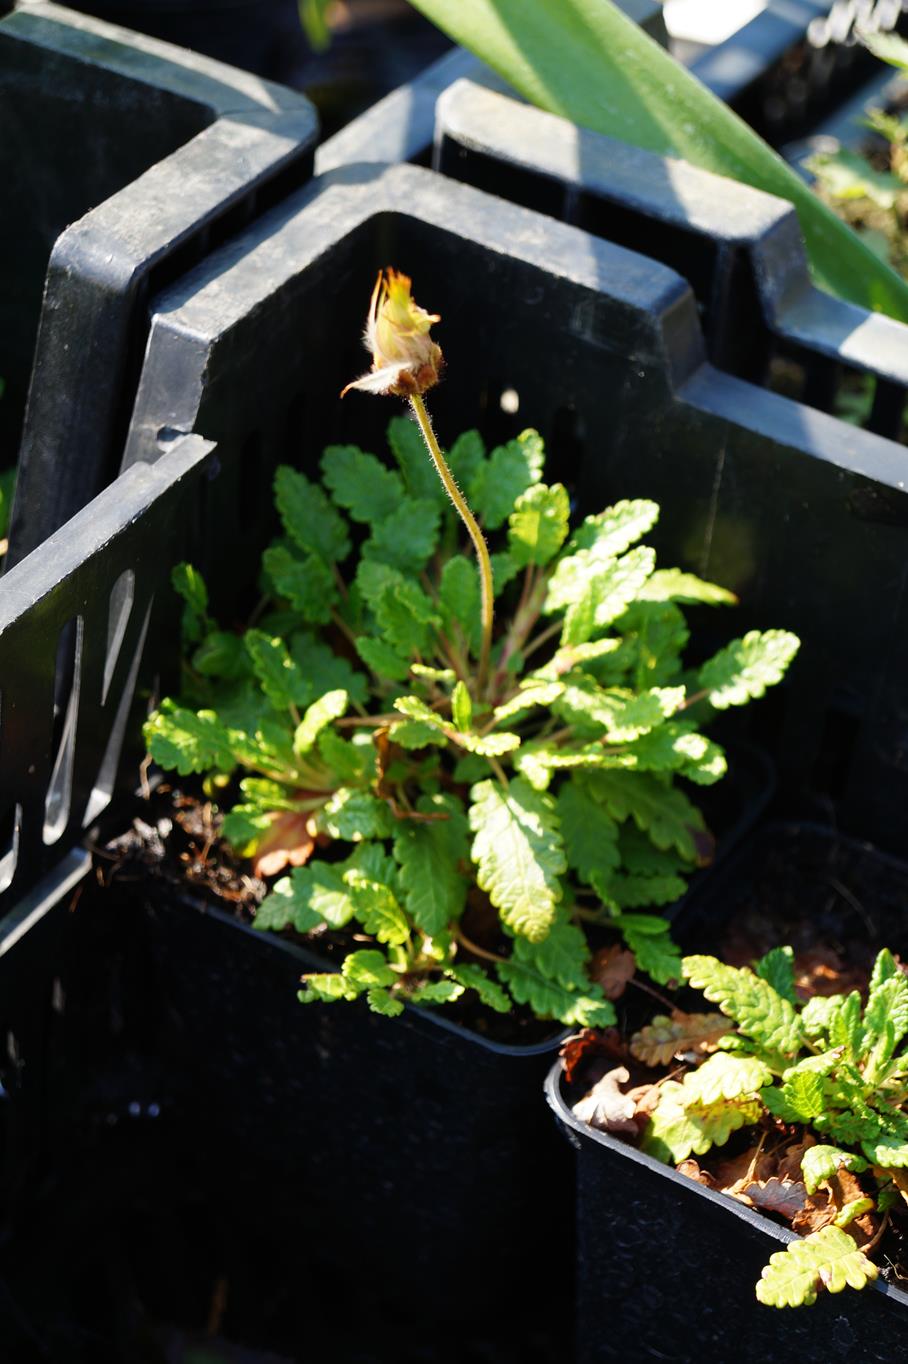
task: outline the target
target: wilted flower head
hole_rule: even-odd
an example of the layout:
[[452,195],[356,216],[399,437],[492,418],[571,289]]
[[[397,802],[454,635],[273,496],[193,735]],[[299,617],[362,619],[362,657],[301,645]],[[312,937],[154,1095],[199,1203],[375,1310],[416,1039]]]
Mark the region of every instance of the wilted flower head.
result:
[[416,304],[412,298],[410,278],[390,268],[379,273],[372,296],[364,337],[365,345],[372,355],[372,370],[344,388],[341,397],[352,388],[377,394],[407,397],[424,394],[438,382],[443,361],[441,349],[429,336],[430,327],[441,318],[427,312]]

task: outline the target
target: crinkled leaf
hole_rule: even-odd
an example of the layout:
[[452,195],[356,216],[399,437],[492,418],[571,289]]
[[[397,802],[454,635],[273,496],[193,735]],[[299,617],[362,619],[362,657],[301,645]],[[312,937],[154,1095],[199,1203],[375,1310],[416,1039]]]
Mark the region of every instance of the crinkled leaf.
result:
[[404,1012],[404,1005],[397,995],[393,995],[386,989],[379,987],[372,987],[366,991],[366,996],[369,1007],[373,1012],[389,1017],[396,1017]]
[[542,439],[536,431],[527,430],[515,439],[493,450],[487,464],[479,467],[471,482],[473,510],[488,530],[494,530],[502,526],[512,511],[519,497],[541,478],[545,459]]
[[430,936],[437,934],[460,916],[464,908],[469,883],[460,868],[469,862],[468,826],[460,802],[451,795],[424,796],[417,801],[417,810],[422,813],[447,814],[447,819],[428,822],[400,821],[394,842],[394,855],[400,865],[399,881],[406,909],[413,921]]
[[284,545],[274,545],[265,550],[262,560],[264,571],[276,594],[286,599],[307,623],[324,624],[331,620],[332,610],[338,595],[338,588],[334,577],[325,561],[313,553],[301,560]]
[[621,650],[611,662],[611,667],[630,677],[638,689],[652,685],[664,685],[675,680],[681,667],[681,655],[689,639],[689,631],[683,614],[678,606],[670,602],[661,603],[642,600],[638,597],[615,623],[615,627],[622,635]]
[[447,970],[447,974],[467,989],[475,991],[483,1004],[497,1012],[504,1013],[510,1012],[512,1007],[509,997],[499,984],[491,978],[484,969],[471,963],[457,963]]
[[348,660],[335,654],[330,647],[307,631],[298,631],[290,638],[290,653],[305,682],[305,693],[299,700],[298,705],[308,705],[327,692],[335,690],[347,691],[352,704],[363,704],[369,691],[364,673],[356,672]]
[[675,903],[687,891],[687,884],[680,876],[674,875],[645,876],[637,874],[613,874],[608,879],[606,887],[609,897],[623,909],[631,909],[651,905],[663,905]]
[[331,798],[319,814],[319,824],[321,829],[333,838],[355,842],[365,839],[388,837],[393,829],[393,821],[387,805],[367,791],[345,788],[341,788]]
[[[737,1077],[734,1071],[716,1070],[704,1079],[696,1079],[705,1068],[718,1060],[739,1062],[753,1060],[716,1053],[697,1071],[688,1074],[683,1083],[669,1080],[662,1084],[658,1104],[650,1119],[641,1144],[643,1151],[676,1165],[693,1154],[703,1154],[714,1145],[723,1146],[733,1132],[757,1122],[763,1110],[759,1100],[743,1081],[751,1078],[750,1071]],[[702,1096],[707,1092],[716,1096],[706,1103]]]
[[590,983],[583,992],[567,990],[521,961],[511,959],[498,964],[498,973],[509,989],[516,1002],[529,1005],[537,1017],[557,1019],[566,1024],[587,1027],[607,1027],[613,1024],[616,1016],[612,1004],[603,997],[600,988]]
[[634,954],[639,969],[657,983],[666,985],[681,979],[681,969],[682,961],[679,949],[671,937],[668,922],[658,916],[621,913],[615,917],[614,922],[625,942]]
[[775,991],[770,984],[746,968],[731,967],[709,956],[696,955],[683,958],[683,974],[692,987],[701,990],[709,1001],[717,1004],[721,1011],[736,1022],[743,1032],[763,1044],[767,1049],[785,1055],[797,1053],[803,1042],[803,1034],[797,1012],[790,1002]]
[[801,1071],[791,1075],[782,1086],[768,1088],[760,1095],[769,1111],[786,1122],[810,1123],[812,1119],[822,1114],[825,1107],[825,1097],[822,1077],[814,1072]]
[[755,963],[754,968],[755,974],[768,982],[777,993],[796,1008],[799,1002],[795,987],[794,962],[794,952],[790,946],[778,946],[773,948]]
[[452,1002],[459,998],[464,992],[465,987],[454,979],[447,978],[424,983],[417,987],[409,997],[412,1003],[424,1005],[442,1004]]
[[718,585],[705,581],[690,573],[677,569],[664,569],[655,571],[639,593],[642,600],[653,602],[679,601],[686,604],[733,605],[739,600],[734,593]]
[[863,1047],[868,1050],[880,1041],[885,1043],[883,1060],[891,1057],[899,1043],[908,1032],[908,979],[900,970],[897,974],[891,975],[872,986],[864,1012],[864,1030]]
[[338,505],[344,507],[353,520],[371,524],[381,522],[396,511],[404,500],[404,486],[400,475],[384,467],[376,457],[350,445],[335,445],[326,448],[321,461],[323,479]]
[[878,1267],[864,1255],[850,1235],[834,1225],[828,1225],[800,1240],[792,1241],[784,1250],[772,1254],[756,1287],[757,1298],[762,1304],[779,1308],[813,1305],[821,1288],[833,1293],[841,1291],[847,1286],[860,1290],[878,1277]]
[[286,532],[296,545],[303,550],[316,555],[329,564],[344,559],[349,552],[350,544],[344,519],[332,504],[324,490],[300,472],[288,466],[280,466],[276,472],[274,482],[275,502]]
[[237,680],[249,675],[251,668],[250,660],[240,636],[229,632],[214,630],[207,633],[192,656],[192,668],[203,675],[228,680]]
[[359,987],[343,976],[341,972],[334,973],[312,973],[301,976],[305,987],[297,995],[300,1003],[314,1003],[318,1002],[331,1003],[347,1000],[355,999],[360,992]]
[[623,553],[655,525],[660,514],[657,503],[644,499],[622,500],[598,514],[587,517],[572,537],[568,548],[571,555],[581,549],[592,551],[596,557],[602,561],[614,558]]
[[293,747],[296,756],[303,756],[311,752],[322,731],[335,720],[343,716],[350,701],[345,690],[337,689],[326,693],[317,701],[308,707],[294,734]]
[[356,649],[361,658],[377,677],[397,681],[403,681],[408,677],[410,669],[409,659],[383,640],[373,637],[361,636],[356,639]]
[[741,639],[733,641],[700,668],[698,676],[700,687],[707,691],[710,703],[718,709],[745,704],[752,699],[762,697],[766,689],[780,681],[799,648],[799,639],[788,631],[775,629],[762,632],[757,630],[750,631]]
[[698,784],[709,785],[721,779],[727,771],[727,763],[724,752],[716,743],[682,723],[668,722],[657,727],[634,742],[626,753],[635,760],[632,770],[674,772]]
[[276,710],[285,710],[294,706],[306,705],[312,697],[311,685],[281,639],[277,637],[270,637],[257,629],[249,629],[243,636],[244,645],[250,658],[254,673],[266,697]]
[[676,1011],[671,1017],[664,1015],[656,1015],[649,1024],[632,1036],[629,1046],[634,1057],[650,1067],[667,1066],[675,1056],[717,1041],[731,1030],[729,1024],[720,1013],[692,1014]]
[[559,682],[534,681],[530,680],[511,698],[495,709],[494,716],[497,723],[522,715],[534,708],[550,706],[562,693],[564,685]]
[[670,786],[658,775],[630,772],[593,771],[586,774],[584,780],[592,796],[620,823],[630,818],[660,850],[674,848],[686,861],[694,863],[700,860],[698,837],[704,833],[705,827],[702,815],[681,790]]
[[222,838],[243,857],[252,857],[272,825],[274,818],[273,810],[263,809],[259,803],[240,803],[234,805],[223,819],[220,832]]
[[255,927],[274,927],[272,923],[260,923],[262,912],[267,910],[269,918],[283,916],[301,932],[308,932],[323,922],[336,929],[344,927],[354,915],[354,907],[349,887],[345,884],[342,866],[318,860],[305,866],[294,868],[290,875],[277,882],[272,893],[263,902],[255,918]]
[[554,800],[545,793],[536,792],[523,778],[516,778],[504,789],[495,781],[482,781],[471,789],[470,827],[475,836],[471,851],[480,888],[486,891],[510,931],[540,942],[554,923],[556,907],[563,895],[559,879],[567,868]]
[[577,926],[565,919],[557,918],[544,940],[534,942],[524,937],[516,937],[513,946],[513,959],[533,968],[540,974],[566,988],[586,992],[592,987],[587,969],[589,950],[584,933]]
[[203,577],[194,566],[186,562],[176,565],[171,572],[171,585],[184,602],[184,608],[182,616],[182,637],[186,643],[196,643],[201,639],[207,627],[208,593]]
[[440,521],[440,511],[437,503],[424,499],[402,498],[394,511],[373,525],[372,534],[362,547],[363,560],[377,560],[408,574],[417,574],[424,568],[436,547]]
[[407,941],[410,931],[406,916],[391,888],[385,884],[371,879],[363,872],[352,867],[344,873],[344,882],[349,888],[354,907],[355,916],[367,931],[381,942],[391,945],[400,945]]
[[459,554],[447,561],[442,571],[439,589],[439,596],[448,621],[460,628],[469,648],[474,654],[478,654],[481,641],[480,587],[476,566]]
[[545,565],[558,553],[567,535],[570,512],[569,495],[562,484],[551,485],[535,484],[519,497],[509,518],[508,538],[511,556],[518,566],[523,567],[529,564]]
[[607,876],[621,863],[617,845],[618,827],[605,808],[592,799],[582,785],[572,780],[566,780],[557,795],[557,809],[568,865],[578,872],[582,880],[589,882],[594,872],[599,871]]
[[342,971],[346,978],[361,989],[372,987],[385,987],[395,984],[399,978],[390,965],[384,954],[376,949],[365,949],[349,953],[343,962]]
[[866,1163],[857,1153],[845,1151],[833,1146],[819,1144],[806,1148],[801,1159],[801,1171],[808,1194],[814,1194],[821,1185],[828,1182],[841,1167],[857,1174],[867,1169]]
[[163,768],[176,771],[181,775],[214,771],[229,773],[235,765],[227,731],[219,722],[215,712],[203,710],[197,713],[181,707],[166,698],[144,726],[144,739],[152,758]]
[[594,557],[592,551],[584,550],[560,561],[549,583],[549,589],[544,608],[547,613],[566,607],[561,638],[561,644],[577,644],[585,642],[595,633],[613,623],[634,599],[655,567],[655,552],[646,546],[633,549],[619,559],[603,563]]

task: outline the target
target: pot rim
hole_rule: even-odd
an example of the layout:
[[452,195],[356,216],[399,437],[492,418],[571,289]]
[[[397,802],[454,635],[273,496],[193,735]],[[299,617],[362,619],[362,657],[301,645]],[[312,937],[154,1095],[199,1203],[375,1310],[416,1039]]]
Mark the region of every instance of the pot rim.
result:
[[[548,1072],[544,1086],[545,1096],[558,1124],[569,1130],[572,1143],[577,1149],[584,1140],[606,1148],[614,1155],[629,1158],[632,1162],[666,1178],[688,1197],[699,1197],[711,1202],[776,1243],[775,1249],[783,1249],[793,1241],[803,1239],[794,1232],[780,1226],[757,1211],[724,1194],[712,1190],[632,1146],[577,1119],[565,1100],[562,1091],[563,1068],[559,1057]],[[870,1286],[908,1310],[908,1292],[878,1279]]]

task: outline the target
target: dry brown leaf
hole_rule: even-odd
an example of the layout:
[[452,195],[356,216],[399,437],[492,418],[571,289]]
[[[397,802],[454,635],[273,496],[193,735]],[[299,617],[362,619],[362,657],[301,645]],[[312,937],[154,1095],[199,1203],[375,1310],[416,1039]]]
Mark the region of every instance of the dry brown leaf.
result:
[[802,1182],[774,1176],[767,1180],[757,1180],[744,1184],[739,1196],[764,1211],[780,1214],[790,1220],[803,1210],[807,1195],[805,1186]]
[[778,1154],[776,1173],[782,1178],[796,1180],[801,1177],[801,1163],[806,1150],[817,1144],[816,1138],[809,1133],[805,1133],[802,1139],[782,1149]]
[[635,1058],[650,1066],[667,1066],[673,1057],[688,1051],[702,1049],[732,1031],[729,1021],[720,1013],[689,1014],[676,1009],[670,1017],[666,1015],[657,1015],[652,1022],[631,1038],[630,1051]]
[[595,1057],[607,1057],[622,1062],[628,1059],[627,1049],[617,1029],[611,1028],[599,1031],[589,1028],[584,1028],[578,1033],[565,1040],[558,1054],[562,1060],[566,1083],[572,1083],[578,1068],[582,1063]]
[[608,1071],[584,1097],[573,1106],[573,1114],[581,1121],[601,1130],[611,1132],[621,1132],[637,1135],[640,1128],[634,1120],[635,1102],[619,1088],[621,1084],[626,1084],[630,1077],[626,1067],[621,1066]]
[[627,1097],[633,1101],[635,1106],[635,1117],[644,1121],[650,1117],[659,1103],[661,1089],[659,1084],[643,1084],[627,1091]]
[[732,1191],[754,1180],[766,1180],[776,1172],[774,1157],[761,1149],[761,1144],[756,1144],[736,1156],[723,1158],[715,1167],[715,1176],[717,1184],[721,1191],[733,1195]]
[[833,1222],[838,1213],[838,1208],[826,1189],[821,1189],[812,1195],[808,1195],[801,1210],[791,1218],[792,1228],[802,1235],[819,1230]]
[[613,1001],[618,999],[623,995],[628,983],[635,973],[636,965],[634,954],[617,944],[595,951],[590,963],[589,972],[592,980],[599,984],[608,999]]
[[688,1158],[675,1167],[678,1172],[709,1188],[716,1188],[715,1178],[707,1171],[702,1169],[694,1158]]
[[305,813],[285,811],[274,816],[267,832],[258,847],[253,862],[253,875],[264,878],[276,875],[289,865],[295,867],[304,865],[309,859],[315,846],[315,839],[307,827],[309,816]]

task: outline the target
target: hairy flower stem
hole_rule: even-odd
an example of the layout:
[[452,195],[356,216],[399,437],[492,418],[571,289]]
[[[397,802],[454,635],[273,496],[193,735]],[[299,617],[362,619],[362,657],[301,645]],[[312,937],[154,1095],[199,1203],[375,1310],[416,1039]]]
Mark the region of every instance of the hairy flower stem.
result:
[[493,578],[490,558],[483,535],[465,499],[456,484],[435,436],[427,410],[421,396],[415,393],[409,400],[427,448],[446,491],[465,526],[474,546],[477,555],[481,592],[482,639],[479,661],[477,690],[479,697],[483,696],[487,681],[493,628]]

